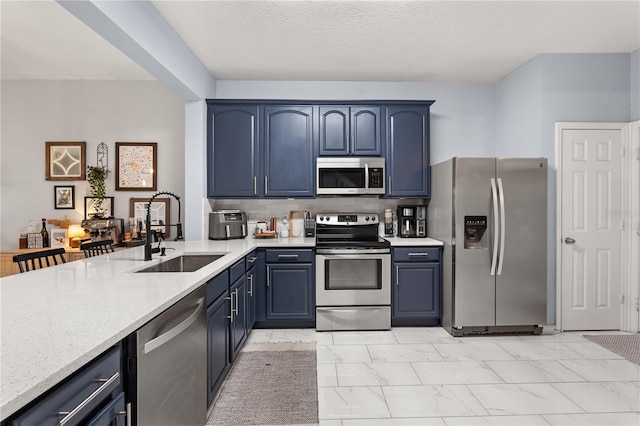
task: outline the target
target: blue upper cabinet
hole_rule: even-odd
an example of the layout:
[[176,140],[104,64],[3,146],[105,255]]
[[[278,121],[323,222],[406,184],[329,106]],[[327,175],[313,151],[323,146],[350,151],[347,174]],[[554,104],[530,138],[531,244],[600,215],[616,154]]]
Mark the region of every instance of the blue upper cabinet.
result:
[[319,156],[378,156],[382,155],[380,131],[380,108],[371,106],[361,107],[337,106],[320,106],[319,111],[320,130],[319,137]]
[[207,197],[237,197],[250,198],[259,196],[259,163],[258,146],[259,124],[259,107],[255,105],[209,105],[208,109],[207,172]]
[[386,108],[387,171],[387,197],[407,197],[430,198],[430,168],[429,135],[429,105],[422,106],[390,106]]
[[314,167],[315,159],[314,149],[313,106],[266,106],[264,117],[264,197],[315,197]]

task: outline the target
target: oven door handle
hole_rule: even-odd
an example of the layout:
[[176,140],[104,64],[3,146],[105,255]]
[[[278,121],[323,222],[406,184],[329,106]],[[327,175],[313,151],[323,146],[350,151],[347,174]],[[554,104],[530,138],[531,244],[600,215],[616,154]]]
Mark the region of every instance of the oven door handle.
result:
[[379,249],[366,249],[362,250],[350,249],[316,249],[316,254],[329,255],[345,255],[358,256],[372,254],[372,255],[379,254],[390,254],[390,249],[384,248]]

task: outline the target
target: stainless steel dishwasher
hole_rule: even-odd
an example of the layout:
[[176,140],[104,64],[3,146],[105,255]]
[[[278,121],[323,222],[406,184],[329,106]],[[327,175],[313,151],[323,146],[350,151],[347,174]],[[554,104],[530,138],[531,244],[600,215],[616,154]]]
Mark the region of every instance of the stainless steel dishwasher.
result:
[[206,422],[207,400],[206,377],[206,354],[207,334],[205,300],[206,302],[206,290],[204,286],[186,297],[139,329],[127,338],[127,397],[132,404],[133,424],[142,426],[189,425],[201,426]]

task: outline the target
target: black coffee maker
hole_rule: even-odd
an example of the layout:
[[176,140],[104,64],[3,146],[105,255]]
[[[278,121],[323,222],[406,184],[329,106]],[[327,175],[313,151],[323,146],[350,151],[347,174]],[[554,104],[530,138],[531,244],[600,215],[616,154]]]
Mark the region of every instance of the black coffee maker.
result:
[[404,238],[411,238],[426,237],[426,206],[412,205],[400,205],[397,207],[398,227],[398,236]]

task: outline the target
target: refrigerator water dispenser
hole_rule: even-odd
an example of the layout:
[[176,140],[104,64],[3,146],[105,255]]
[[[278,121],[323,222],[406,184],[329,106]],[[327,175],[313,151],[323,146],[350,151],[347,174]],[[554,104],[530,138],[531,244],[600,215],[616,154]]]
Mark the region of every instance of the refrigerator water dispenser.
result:
[[478,249],[487,248],[487,242],[485,237],[485,233],[487,225],[487,216],[465,216],[464,241],[464,249]]

